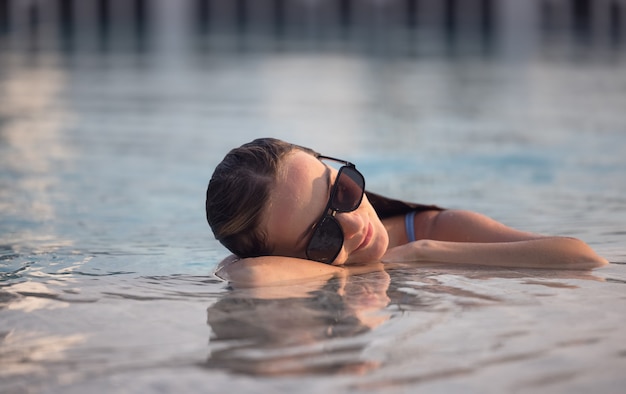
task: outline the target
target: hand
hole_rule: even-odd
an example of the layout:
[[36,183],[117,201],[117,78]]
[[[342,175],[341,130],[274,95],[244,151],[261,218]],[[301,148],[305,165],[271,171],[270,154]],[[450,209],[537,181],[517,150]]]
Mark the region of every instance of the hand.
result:
[[432,249],[433,245],[436,241],[428,240],[419,240],[391,248],[382,256],[381,260],[385,263],[396,263],[428,261],[427,257],[428,255],[427,250]]

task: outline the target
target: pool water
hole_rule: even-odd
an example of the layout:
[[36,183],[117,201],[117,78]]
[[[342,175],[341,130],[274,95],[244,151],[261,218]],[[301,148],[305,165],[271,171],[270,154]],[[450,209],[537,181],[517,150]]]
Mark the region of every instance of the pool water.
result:
[[[164,392],[478,392],[621,392],[626,382],[626,265],[626,60],[624,46],[590,46],[559,34],[520,52],[502,44],[487,51],[471,42],[452,48],[442,36],[398,32],[391,44],[360,36],[288,39],[269,36],[216,35],[186,42],[161,38],[140,49],[121,39],[103,49],[85,39],[67,48],[55,42],[37,46],[4,39],[0,51],[0,388],[3,393]],[[213,239],[204,217],[204,192],[213,168],[229,149],[260,136],[275,136],[357,163],[370,190],[408,200],[479,211],[523,230],[580,237],[613,263],[593,272],[554,271],[415,265],[351,277],[346,281],[315,282],[256,290],[234,290],[212,273],[227,251]]]

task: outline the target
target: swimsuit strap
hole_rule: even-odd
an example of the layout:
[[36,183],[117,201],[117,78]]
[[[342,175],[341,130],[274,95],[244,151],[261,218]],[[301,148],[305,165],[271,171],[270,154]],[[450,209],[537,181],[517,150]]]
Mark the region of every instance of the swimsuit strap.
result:
[[411,211],[405,215],[405,227],[406,233],[408,240],[408,242],[411,242],[416,241],[414,220],[416,213],[416,211]]

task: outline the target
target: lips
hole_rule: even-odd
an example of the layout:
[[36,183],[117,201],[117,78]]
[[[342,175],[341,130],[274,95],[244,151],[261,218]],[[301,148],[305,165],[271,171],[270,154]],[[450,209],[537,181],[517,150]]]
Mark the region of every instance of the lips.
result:
[[367,228],[365,232],[365,235],[362,241],[358,246],[353,252],[355,252],[363,248],[369,244],[372,238],[373,232],[373,227],[370,221],[367,226]]

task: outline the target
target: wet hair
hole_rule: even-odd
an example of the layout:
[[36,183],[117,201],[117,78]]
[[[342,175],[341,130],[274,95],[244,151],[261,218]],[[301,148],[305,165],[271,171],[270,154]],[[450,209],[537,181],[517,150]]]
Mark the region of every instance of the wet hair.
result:
[[241,258],[272,255],[272,246],[268,244],[266,235],[261,227],[262,218],[285,156],[297,149],[317,156],[317,153],[309,149],[272,138],[260,138],[230,151],[216,168],[208,185],[206,196],[206,217],[216,239],[234,254]]
[[[311,149],[272,138],[260,138],[230,151],[216,168],[208,185],[206,196],[206,217],[216,239],[234,254],[242,258],[272,255],[273,250],[261,225],[264,211],[270,198],[270,194],[275,186],[284,157],[296,150],[300,150],[319,158],[319,154]],[[367,198],[381,219],[407,213],[411,211],[442,210],[438,206],[416,204],[392,199],[366,191]]]

